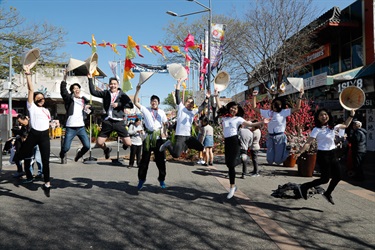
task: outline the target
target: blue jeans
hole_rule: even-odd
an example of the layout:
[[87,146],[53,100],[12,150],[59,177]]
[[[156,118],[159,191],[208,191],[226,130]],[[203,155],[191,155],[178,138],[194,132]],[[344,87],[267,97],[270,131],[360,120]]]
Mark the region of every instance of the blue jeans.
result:
[[30,170],[33,175],[33,167],[35,161],[38,167],[38,175],[41,175],[43,173],[43,169],[41,155],[38,144],[36,145],[33,150],[33,155],[32,160],[30,166]]
[[61,153],[65,155],[69,150],[71,146],[72,141],[75,136],[78,136],[83,146],[81,149],[80,154],[83,156],[90,148],[90,143],[85,127],[66,127],[65,137],[63,145],[61,149]]

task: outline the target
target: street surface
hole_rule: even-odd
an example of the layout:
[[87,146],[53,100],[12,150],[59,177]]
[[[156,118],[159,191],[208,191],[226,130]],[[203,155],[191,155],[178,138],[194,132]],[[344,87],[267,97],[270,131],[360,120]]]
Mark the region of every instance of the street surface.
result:
[[[129,154],[129,150],[124,151],[120,146],[119,153],[122,165],[113,165],[111,160],[105,160],[101,149],[92,149],[92,156],[98,158],[97,163],[89,164],[73,161],[76,150],[80,145],[79,141],[73,141],[72,147],[68,154],[68,163],[63,165],[57,157],[60,149],[60,139],[53,139],[51,143],[51,197],[47,199],[41,189],[42,181],[38,180],[30,184],[23,184],[12,176],[17,167],[8,163],[9,156],[3,156],[3,164],[0,179],[0,249],[268,249],[375,249],[375,177],[373,169],[369,172],[368,177],[364,182],[341,181],[332,195],[336,205],[331,205],[319,194],[307,200],[290,198],[286,199],[277,198],[270,195],[280,186],[287,183],[302,183],[317,177],[299,177],[296,168],[265,165],[265,153],[260,153],[260,177],[249,177],[240,180],[241,166],[237,167],[237,175],[236,184],[238,188],[234,198],[230,200],[225,199],[229,189],[229,181],[226,177],[227,169],[221,156],[215,158],[214,166],[210,168],[188,162],[171,161],[167,163],[166,189],[161,189],[157,180],[157,169],[154,162],[150,162],[149,170],[145,186],[141,191],[137,190],[137,168],[127,169],[128,160],[123,161],[122,157]],[[110,142],[112,149],[111,158],[116,158],[117,142]],[[248,169],[252,170],[251,163]]]

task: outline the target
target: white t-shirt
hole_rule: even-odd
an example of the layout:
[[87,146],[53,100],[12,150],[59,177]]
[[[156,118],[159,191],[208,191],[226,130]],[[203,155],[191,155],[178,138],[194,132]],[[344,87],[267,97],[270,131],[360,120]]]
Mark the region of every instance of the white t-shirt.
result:
[[163,127],[163,123],[165,123],[168,121],[166,115],[164,111],[160,109],[154,110],[153,110],[149,107],[147,107],[147,108],[141,105],[141,109],[140,110],[142,113],[144,118],[144,122],[147,129],[147,130],[152,131],[159,130]]
[[82,111],[84,107],[84,102],[82,98],[77,98],[75,97],[73,98],[74,104],[73,108],[74,106],[73,114],[69,116],[66,123],[66,127],[83,127],[84,125],[83,116]]
[[270,118],[270,120],[267,127],[268,127],[268,133],[274,134],[275,133],[281,133],[285,132],[286,126],[286,118],[291,115],[291,110],[289,109],[283,109],[279,112],[275,112],[271,110],[268,110],[260,109],[261,116],[265,118]]
[[51,116],[49,110],[43,107],[38,107],[35,103],[31,103],[27,102],[27,107],[29,112],[30,118],[30,126],[35,130],[40,131],[44,131],[49,129],[49,125],[51,118]]
[[197,109],[193,110],[188,110],[181,101],[178,107],[176,133],[176,135],[183,136],[190,136],[191,134],[191,129],[194,118],[198,111]]
[[234,117],[223,117],[222,120],[223,132],[224,138],[227,138],[233,136],[238,135],[238,129],[241,124],[245,121],[242,117],[238,117],[236,116]]
[[311,133],[310,132],[310,137],[315,138],[317,141],[317,146],[318,150],[327,151],[331,150],[336,148],[335,141],[335,135],[338,130],[339,130],[339,126],[337,125],[332,129],[327,128],[329,127],[324,126],[321,128],[314,127]]

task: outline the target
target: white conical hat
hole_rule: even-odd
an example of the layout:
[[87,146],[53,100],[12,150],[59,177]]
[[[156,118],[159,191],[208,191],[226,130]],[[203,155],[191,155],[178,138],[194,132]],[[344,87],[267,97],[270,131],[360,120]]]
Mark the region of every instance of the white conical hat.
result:
[[71,58],[70,57],[68,65],[66,69],[67,73],[68,72],[80,67],[85,64],[85,62],[77,59]]
[[168,69],[170,75],[176,80],[185,80],[187,77],[187,72],[185,68],[185,67],[180,64],[174,63],[167,65],[167,69]]
[[355,86],[351,86],[347,87],[340,93],[339,98],[340,103],[343,108],[347,110],[356,110],[363,106],[365,102],[365,94],[362,89],[359,88]]
[[298,91],[302,91],[300,90],[304,88],[303,78],[298,78],[288,77],[287,79],[290,84]]
[[141,85],[147,81],[155,72],[140,72],[139,81],[138,85]]
[[92,74],[96,71],[98,64],[98,57],[97,53],[92,53],[90,57],[85,60],[86,67],[88,70],[90,74]]
[[228,87],[230,81],[230,77],[228,73],[225,71],[221,71],[215,76],[214,83],[214,89],[215,89],[220,92],[224,90]]
[[36,65],[38,60],[40,56],[40,52],[39,48],[34,48],[32,49],[27,51],[22,54],[21,62],[23,66],[29,65],[29,69],[31,69]]

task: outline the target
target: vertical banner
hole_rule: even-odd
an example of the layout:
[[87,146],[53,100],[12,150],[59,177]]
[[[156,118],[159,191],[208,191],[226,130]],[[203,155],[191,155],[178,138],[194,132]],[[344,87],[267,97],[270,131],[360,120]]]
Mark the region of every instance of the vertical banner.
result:
[[222,57],[223,51],[223,43],[224,39],[225,27],[223,24],[215,24],[213,23],[211,27],[211,36],[212,34],[211,41],[211,70],[218,67],[219,64]]

